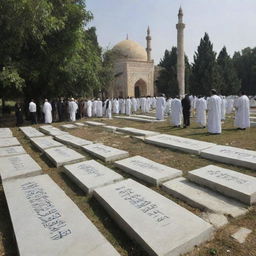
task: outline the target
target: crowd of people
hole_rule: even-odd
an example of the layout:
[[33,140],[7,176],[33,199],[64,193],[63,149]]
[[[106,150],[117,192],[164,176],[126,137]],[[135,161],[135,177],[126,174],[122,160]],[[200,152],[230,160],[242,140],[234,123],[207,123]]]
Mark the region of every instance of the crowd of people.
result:
[[[28,107],[31,123],[34,124],[41,122],[47,123],[67,121],[74,121],[81,118],[100,117],[112,118],[112,114],[121,114],[129,116],[134,113],[149,113],[155,111],[157,120],[164,120],[165,116],[170,116],[170,125],[177,127],[181,127],[183,123],[183,128],[190,126],[190,118],[195,116],[195,121],[199,127],[205,128],[207,126],[209,133],[220,134],[222,123],[225,119],[227,114],[235,113],[235,120],[234,125],[239,129],[245,129],[251,126],[249,118],[250,112],[250,106],[256,105],[255,97],[248,98],[242,91],[238,96],[230,96],[226,97],[217,94],[216,90],[212,89],[210,97],[186,95],[182,99],[178,96],[173,98],[166,98],[163,94],[156,97],[143,97],[137,98],[131,97],[125,98],[115,98],[111,99],[107,98],[104,100],[99,99],[76,100],[73,98],[68,99],[60,98],[58,101],[54,100],[50,102],[46,98],[43,104],[36,104],[32,98]],[[16,113],[17,125],[21,125],[23,121],[21,106],[16,103]]]

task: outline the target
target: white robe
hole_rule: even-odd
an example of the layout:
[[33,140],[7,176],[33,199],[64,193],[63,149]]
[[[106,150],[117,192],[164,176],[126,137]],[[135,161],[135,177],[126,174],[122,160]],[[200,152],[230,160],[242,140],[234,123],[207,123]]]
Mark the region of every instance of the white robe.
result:
[[97,102],[99,101],[95,100],[92,102],[92,116],[95,117],[97,113]]
[[227,98],[226,112],[226,114],[231,114],[233,112],[234,104],[234,100],[230,98],[228,100]]
[[208,132],[211,133],[221,133],[222,130],[221,125],[221,98],[215,94],[208,99],[207,107],[208,111]]
[[164,97],[158,97],[156,101],[156,119],[159,120],[163,120],[164,118],[164,114],[165,106],[166,102]]
[[246,128],[250,127],[250,121],[249,117],[250,113],[250,103],[248,97],[245,95],[243,95],[239,97],[235,104],[236,111],[235,120],[235,126],[243,129]]
[[78,107],[77,103],[73,101],[70,101],[68,105],[68,108],[71,122],[72,121],[76,121],[76,114]]
[[226,108],[227,102],[225,98],[222,98],[221,101],[221,120],[225,120],[226,112]]
[[131,99],[132,105],[132,112],[137,112],[137,100],[134,98]]
[[89,100],[87,102],[87,116],[90,117],[92,116],[92,102],[93,101]]
[[111,119],[112,117],[112,102],[110,100],[106,100],[104,104],[105,108],[105,114],[107,118]]
[[127,103],[125,105],[126,115],[129,115],[130,117],[131,113],[131,101],[128,97],[128,100],[127,98],[125,103]]
[[49,102],[45,102],[43,106],[43,111],[44,115],[45,123],[52,123],[52,107],[50,103]]
[[113,113],[115,114],[119,114],[119,103],[118,99],[114,99],[113,102]]
[[171,123],[175,126],[180,126],[181,124],[182,111],[182,107],[181,100],[176,98],[171,101]]
[[97,100],[96,107],[96,116],[98,117],[102,117],[103,115],[102,101],[101,100]]
[[146,111],[146,98],[144,97],[140,99],[141,110],[144,114]]
[[206,117],[207,103],[205,99],[203,98],[199,98],[198,100],[197,98],[196,107],[196,121],[200,126],[205,127],[206,125]]
[[150,112],[151,104],[151,98],[147,97],[146,100],[145,112],[148,113]]

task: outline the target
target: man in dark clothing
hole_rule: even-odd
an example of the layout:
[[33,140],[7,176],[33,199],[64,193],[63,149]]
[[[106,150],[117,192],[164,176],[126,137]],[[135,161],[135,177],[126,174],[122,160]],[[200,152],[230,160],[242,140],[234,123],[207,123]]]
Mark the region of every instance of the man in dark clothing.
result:
[[16,103],[15,106],[15,110],[16,122],[16,126],[21,126],[23,123],[23,113],[21,105],[18,103]]
[[65,120],[66,110],[66,104],[63,100],[63,98],[61,98],[58,102],[57,106],[58,110],[59,121],[62,122]]
[[183,128],[187,128],[185,127],[190,126],[190,111],[191,105],[189,97],[189,95],[184,95],[186,96],[182,99],[181,104],[182,102],[183,120]]

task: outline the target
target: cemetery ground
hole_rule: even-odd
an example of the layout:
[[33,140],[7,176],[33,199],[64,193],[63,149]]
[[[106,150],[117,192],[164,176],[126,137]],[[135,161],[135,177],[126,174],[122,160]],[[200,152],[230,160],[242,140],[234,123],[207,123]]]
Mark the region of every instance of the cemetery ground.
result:
[[[93,198],[87,195],[63,173],[63,167],[56,168],[47,158],[44,154],[34,147],[18,128],[12,127],[13,135],[17,137],[27,152],[42,168],[44,173],[48,174],[65,192],[117,250],[122,256],[144,256],[148,255],[142,248],[128,237],[115,223],[99,203]],[[231,165],[220,163],[202,158],[198,156],[174,150],[163,148],[146,143],[139,139],[126,134],[115,133],[106,131],[103,127],[87,126],[74,129],[66,129],[70,134],[109,146],[128,151],[131,156],[139,155],[154,161],[183,171],[185,177],[189,171],[212,164],[256,177],[256,171]],[[199,246],[189,253],[185,254],[187,256],[202,256],[215,255],[224,256],[228,255],[237,256],[256,256],[256,206],[252,206],[247,214],[236,218],[228,217],[229,223],[216,231],[214,239]],[[94,121],[103,122],[108,125],[120,127],[130,127],[179,136],[218,144],[243,148],[256,151],[256,128],[248,129],[244,131],[238,130],[233,127],[233,118],[229,116],[223,125],[223,131],[221,135],[209,135],[206,129],[198,128],[193,119],[191,127],[184,129],[171,127],[168,121],[157,123],[145,123],[129,121],[118,119],[91,119]],[[17,250],[14,235],[2,186],[0,183],[0,256],[12,256],[17,255]],[[170,196],[158,188],[135,178],[126,173],[119,170],[111,163],[105,163],[99,160],[95,159],[99,162],[112,169],[127,178],[132,178],[156,191],[197,215],[200,216],[202,212],[198,209],[192,207],[182,201]],[[234,240],[231,235],[237,231],[239,227],[245,227],[253,231],[247,238],[245,243],[241,244]],[[94,159],[85,152],[81,150],[70,147],[85,156],[87,160]],[[57,128],[65,123],[53,123]],[[78,121],[79,122],[87,121],[85,119]],[[33,127],[38,127],[41,125],[37,125]]]

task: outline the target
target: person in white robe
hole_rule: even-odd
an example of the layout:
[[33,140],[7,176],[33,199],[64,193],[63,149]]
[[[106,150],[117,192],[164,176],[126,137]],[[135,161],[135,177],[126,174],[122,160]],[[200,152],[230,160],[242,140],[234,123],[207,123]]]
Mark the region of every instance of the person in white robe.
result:
[[134,113],[137,112],[137,101],[133,96],[131,99],[132,108],[132,112]]
[[110,119],[112,118],[112,103],[110,99],[109,101],[108,97],[104,103],[105,111],[105,116]]
[[239,94],[239,97],[235,103],[236,114],[235,115],[235,121],[234,125],[239,128],[237,129],[245,130],[245,129],[250,127],[250,118],[249,120],[250,112],[250,105],[249,98],[245,95],[243,91],[242,90]]
[[140,98],[136,98],[137,104],[137,111],[141,109],[141,105]]
[[206,117],[207,103],[205,99],[203,97],[199,96],[198,100],[197,98],[196,107],[196,124],[197,122],[200,126],[201,127],[205,128],[206,126]]
[[89,100],[87,102],[87,115],[89,118],[92,117],[92,102],[93,101]]
[[156,119],[159,120],[164,120],[164,114],[166,102],[165,98],[163,95],[159,97],[157,97],[156,104]]
[[119,101],[116,97],[113,101],[113,113],[115,114],[119,114]]
[[207,105],[208,113],[208,132],[212,134],[220,134],[222,130],[221,123],[221,99],[217,94],[216,90],[212,88],[211,92],[212,96],[208,99]]
[[181,101],[178,97],[178,96],[174,98],[171,102],[171,124],[175,126],[176,127],[180,127],[182,118],[182,106]]
[[148,95],[148,97],[146,97],[146,101],[145,110],[146,113],[149,113],[151,108],[151,99]]
[[164,114],[168,116],[171,115],[171,103],[172,99],[173,98],[169,97],[166,102],[165,107],[165,109]]
[[93,99],[92,104],[92,116],[95,117],[96,117],[97,113],[97,100],[95,99]]
[[78,109],[78,105],[77,104],[74,100],[74,98],[71,98],[71,100],[68,104],[68,110],[70,118],[70,121],[76,121],[76,113]]
[[102,117],[103,115],[103,111],[102,102],[98,97],[96,105],[96,117]]
[[49,103],[47,99],[45,99],[45,100],[42,111],[43,111],[44,115],[44,119],[45,123],[52,123],[52,107],[50,103]]
[[226,109],[227,101],[224,95],[223,97],[222,95],[221,100],[221,119],[223,122],[226,118]]
[[122,98],[120,100],[120,112],[121,114],[125,114],[126,110],[126,105],[125,107],[126,103],[126,100]]
[[125,108],[126,112],[125,114],[129,116],[131,115],[131,107],[132,103],[131,105],[131,99],[128,97],[125,102],[125,106],[126,104]]
[[234,104],[234,99],[232,98],[227,98],[226,110],[226,114],[231,114],[233,112]]
[[157,102],[156,98],[157,97],[152,97],[152,109],[156,109],[156,100]]
[[146,98],[144,97],[143,96],[140,100],[140,104],[142,113],[146,113]]

